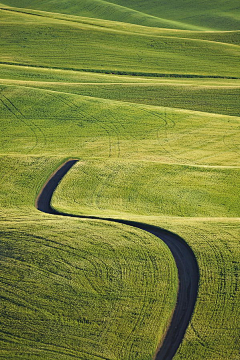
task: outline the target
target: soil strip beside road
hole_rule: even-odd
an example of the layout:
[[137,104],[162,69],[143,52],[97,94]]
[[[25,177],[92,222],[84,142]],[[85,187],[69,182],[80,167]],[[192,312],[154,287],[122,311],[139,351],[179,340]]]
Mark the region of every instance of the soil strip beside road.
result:
[[155,360],[172,360],[176,352],[184,337],[187,328],[192,316],[197,298],[199,278],[199,268],[194,253],[186,242],[176,234],[156,226],[134,221],[110,218],[105,218],[93,216],[88,216],[76,215],[59,212],[51,207],[51,200],[53,193],[64,176],[78,160],[72,159],[62,164],[50,177],[43,187],[36,200],[35,204],[37,209],[43,212],[51,214],[65,216],[88,219],[109,221],[124,224],[144,230],[160,238],[169,248],[174,258],[178,271],[178,275],[179,283],[177,301],[170,323],[164,338],[158,348],[154,357]]

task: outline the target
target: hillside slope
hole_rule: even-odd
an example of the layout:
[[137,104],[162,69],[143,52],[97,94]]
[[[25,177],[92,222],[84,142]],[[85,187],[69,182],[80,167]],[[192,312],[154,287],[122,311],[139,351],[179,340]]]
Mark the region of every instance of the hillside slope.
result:
[[209,2],[203,2],[199,0],[194,2],[182,0],[178,1],[174,0],[166,1],[148,1],[144,0],[140,1],[128,0],[113,0],[108,1],[102,0],[83,0],[79,1],[73,0],[44,0],[40,2],[36,0],[31,1],[29,0],[6,0],[2,2],[6,5],[32,9],[91,17],[131,23],[148,26],[153,26],[167,28],[198,30],[234,30],[239,29],[240,15],[239,3],[235,0],[227,1],[216,0]]
[[181,32],[177,32],[175,37],[164,34],[135,33],[131,31],[131,27],[126,26],[125,31],[104,27],[105,23],[97,25],[83,22],[77,22],[72,19],[55,19],[44,13],[38,14],[28,14],[11,9],[0,10],[1,49],[1,62],[8,64],[25,65],[41,67],[75,70],[87,70],[92,71],[139,75],[172,75],[176,77],[182,76],[211,77],[240,77],[239,63],[240,47],[235,44],[205,40],[194,38],[195,33],[192,34],[192,38],[183,38]]
[[[0,357],[9,360],[117,360],[133,360],[152,359],[164,337],[176,304],[178,288],[178,275],[175,263],[168,248],[157,238],[140,230],[103,221],[57,217],[39,212],[35,206],[37,195],[48,177],[68,158],[79,160],[59,185],[52,198],[52,204],[56,209],[73,214],[139,221],[169,230],[181,236],[193,250],[199,265],[200,281],[196,306],[183,341],[173,360],[235,360],[239,358],[239,308],[240,298],[239,275],[239,247],[240,201],[239,196],[240,110],[240,37],[237,1],[196,1],[72,0],[3,0],[0,10],[0,141],[1,186],[0,193],[1,232],[0,236],[1,300],[0,307]],[[223,29],[219,31],[204,31],[207,29]]]

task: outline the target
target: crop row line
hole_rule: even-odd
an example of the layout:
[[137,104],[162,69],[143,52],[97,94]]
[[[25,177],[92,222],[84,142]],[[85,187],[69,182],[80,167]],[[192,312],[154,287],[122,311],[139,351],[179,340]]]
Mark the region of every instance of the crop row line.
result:
[[212,75],[190,74],[165,73],[145,72],[126,71],[122,70],[97,69],[80,68],[64,67],[60,67],[44,65],[39,65],[22,63],[10,62],[6,62],[0,61],[0,65],[9,65],[27,67],[45,69],[51,69],[71,71],[84,72],[100,73],[104,74],[123,75],[143,77],[149,77],[172,78],[189,78],[212,79],[240,79],[239,77],[230,76]]

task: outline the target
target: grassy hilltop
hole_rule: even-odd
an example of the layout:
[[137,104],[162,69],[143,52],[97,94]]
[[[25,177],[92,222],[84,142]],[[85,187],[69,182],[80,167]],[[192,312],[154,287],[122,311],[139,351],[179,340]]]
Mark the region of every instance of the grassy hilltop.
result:
[[121,218],[153,224],[174,232],[183,237],[195,253],[200,269],[200,285],[196,307],[184,339],[174,359],[238,360],[239,308],[239,185],[240,166],[239,159],[240,45],[239,6],[237,1],[150,1],[116,0],[52,1],[5,0],[0,6],[0,28],[1,46],[0,69],[1,169],[2,184],[0,193],[1,235],[1,331],[0,359],[24,359],[151,360],[167,328],[176,302],[178,285],[176,266],[168,248],[154,236],[137,229],[104,221],[89,221],[40,213],[34,206],[36,197],[49,175],[68,158],[79,159],[57,188],[52,200],[53,206],[59,210],[74,214]]

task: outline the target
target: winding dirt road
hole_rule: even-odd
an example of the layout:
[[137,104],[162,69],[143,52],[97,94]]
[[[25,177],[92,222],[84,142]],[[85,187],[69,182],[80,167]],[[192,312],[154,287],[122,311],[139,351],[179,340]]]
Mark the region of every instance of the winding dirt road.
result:
[[168,328],[164,338],[156,351],[154,358],[156,360],[172,360],[178,348],[182,341],[191,318],[197,297],[199,278],[199,268],[194,254],[191,249],[183,239],[177,235],[159,227],[137,222],[111,218],[105,218],[90,216],[81,216],[58,212],[51,207],[51,199],[54,191],[63,177],[78,160],[68,160],[55,171],[44,185],[36,200],[36,208],[41,211],[46,213],[80,218],[110,221],[120,223],[139,228],[153,234],[166,243],[170,250],[175,260],[178,271],[179,284],[177,302]]

